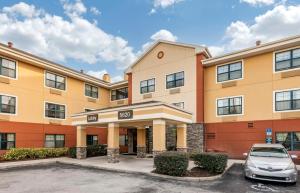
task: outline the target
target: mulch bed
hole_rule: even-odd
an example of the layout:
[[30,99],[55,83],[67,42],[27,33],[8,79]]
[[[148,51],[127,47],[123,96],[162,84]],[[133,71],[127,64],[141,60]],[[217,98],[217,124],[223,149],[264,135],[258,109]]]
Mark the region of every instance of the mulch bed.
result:
[[187,172],[184,177],[209,177],[219,175],[217,174],[212,174],[210,173],[206,170],[199,167],[195,167],[190,170],[188,171]]

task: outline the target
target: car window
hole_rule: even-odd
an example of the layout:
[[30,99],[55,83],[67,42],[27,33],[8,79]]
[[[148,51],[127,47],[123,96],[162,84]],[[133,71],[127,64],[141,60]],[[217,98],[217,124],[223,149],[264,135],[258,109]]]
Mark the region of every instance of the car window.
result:
[[268,157],[287,158],[288,156],[288,155],[287,151],[283,148],[267,147],[254,147],[251,149],[250,156]]

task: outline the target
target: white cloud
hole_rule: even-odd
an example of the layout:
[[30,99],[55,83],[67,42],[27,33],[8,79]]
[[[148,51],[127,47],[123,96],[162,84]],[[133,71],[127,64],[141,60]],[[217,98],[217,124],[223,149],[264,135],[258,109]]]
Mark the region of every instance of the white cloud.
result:
[[165,29],[163,29],[159,30],[159,31],[155,33],[149,38],[152,40],[148,42],[143,45],[142,48],[143,51],[147,49],[150,46],[156,41],[158,40],[162,40],[173,41],[173,42],[177,41],[178,38],[169,31]]
[[183,0],[154,0],[153,5],[155,8],[159,8],[159,7],[164,9],[165,8],[172,6],[180,2],[185,1]]
[[271,5],[275,4],[275,0],[240,0],[241,3],[247,3],[251,5],[252,6],[260,6],[267,5]]
[[94,22],[90,22],[82,16],[87,10],[81,1],[77,0],[73,5],[67,1],[62,1],[64,10],[68,17],[67,20],[59,16],[50,14],[31,5],[21,2],[9,7],[4,7],[0,12],[0,33],[1,41],[12,41],[16,47],[27,51],[42,57],[59,62],[64,62],[71,59],[90,64],[102,62],[109,62],[116,63],[117,69],[126,69],[136,58],[136,53],[134,53],[133,48],[129,46],[127,41],[119,36],[115,36],[104,31]]
[[151,15],[156,13],[156,9],[152,8],[149,12],[148,14]]
[[222,45],[221,45],[219,50],[224,49],[225,52],[236,50],[248,47],[255,46],[255,42],[260,39],[263,43],[276,40],[288,36],[300,34],[300,5],[291,6],[281,5],[277,5],[272,9],[259,16],[255,17],[253,24],[248,24],[242,21],[237,21],[233,22],[228,26],[226,30],[225,37],[226,42]]
[[91,7],[90,10],[90,12],[94,14],[95,15],[101,15],[101,11],[100,11],[95,7]]
[[111,78],[111,81],[112,83],[117,82],[124,80],[125,79],[121,76],[115,76]]

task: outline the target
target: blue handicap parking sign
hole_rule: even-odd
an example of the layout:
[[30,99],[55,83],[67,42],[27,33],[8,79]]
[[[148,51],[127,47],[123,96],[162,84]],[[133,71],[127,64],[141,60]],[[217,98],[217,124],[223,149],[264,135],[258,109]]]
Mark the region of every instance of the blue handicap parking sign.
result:
[[267,128],[266,131],[266,135],[272,135],[272,129],[271,128]]

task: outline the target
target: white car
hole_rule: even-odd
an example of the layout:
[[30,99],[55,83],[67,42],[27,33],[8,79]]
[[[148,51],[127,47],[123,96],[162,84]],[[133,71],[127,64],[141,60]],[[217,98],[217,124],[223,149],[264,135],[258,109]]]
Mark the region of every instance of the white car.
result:
[[246,178],[256,179],[261,180],[282,182],[295,183],[297,182],[298,172],[296,167],[291,158],[297,158],[297,155],[289,155],[286,149],[280,144],[254,144],[251,149],[249,153],[244,153],[244,156],[247,156],[244,169],[244,173]]

